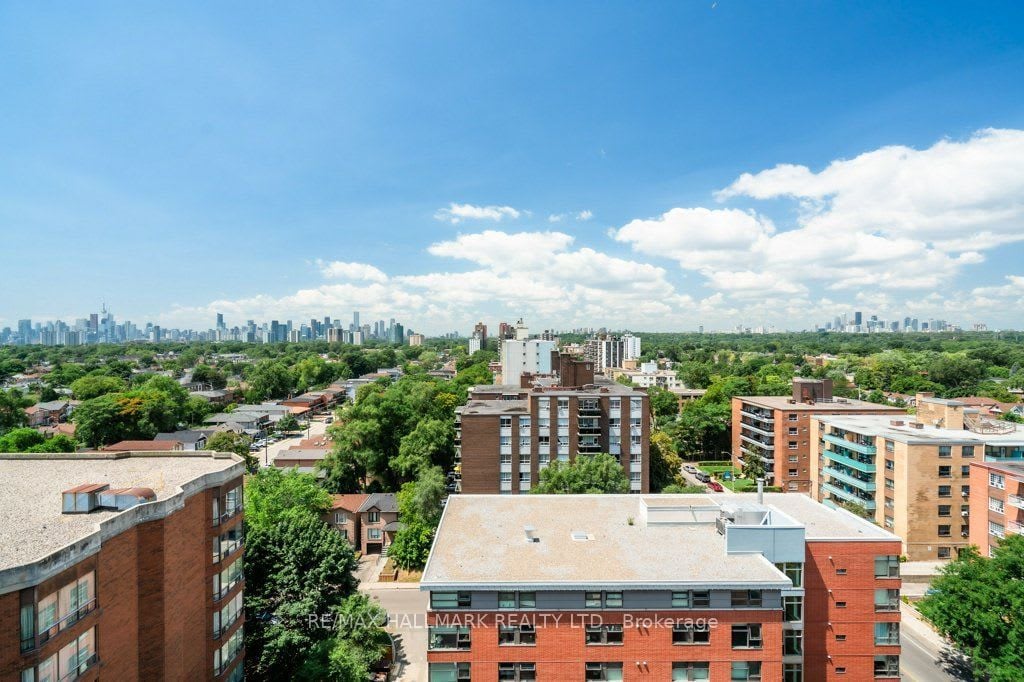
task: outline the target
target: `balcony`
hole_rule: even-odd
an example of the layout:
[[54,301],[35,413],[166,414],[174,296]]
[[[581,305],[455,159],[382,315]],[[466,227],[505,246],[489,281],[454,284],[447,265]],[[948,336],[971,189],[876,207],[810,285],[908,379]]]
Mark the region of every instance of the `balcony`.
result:
[[1015,494],[1011,494],[1006,496],[1006,504],[1019,509],[1024,510],[1024,497]]
[[868,500],[861,497],[855,493],[829,483],[822,483],[822,490],[829,493],[842,500],[852,502],[861,506],[870,511],[874,511],[876,507],[874,500]]
[[774,424],[775,419],[771,416],[771,413],[763,413],[747,410],[741,410],[741,415],[747,416],[762,422],[769,424]]
[[826,467],[822,469],[822,473],[832,477],[866,492],[874,492],[877,488],[875,481],[865,481],[856,477],[849,473],[832,467]]
[[1024,526],[1021,522],[1008,520],[1005,525],[1006,532],[1019,535],[1024,535]]
[[837,452],[833,450],[823,450],[822,457],[831,461],[845,465],[860,472],[874,474],[876,471],[876,465],[872,462],[865,462]]
[[851,441],[841,437],[830,434],[824,434],[823,437],[825,441],[865,455],[875,455],[877,451],[877,446],[858,441]]
[[744,440],[760,447],[767,449],[774,449],[774,443],[767,443],[761,440],[747,436],[741,432],[740,436],[741,440]]
[[741,445],[740,449],[742,454],[743,453],[746,455],[755,457],[759,458],[770,466],[774,467],[774,458]]
[[578,414],[582,416],[585,415],[600,415],[600,406],[597,401],[589,402],[583,401],[579,403],[578,410]]
[[745,430],[751,431],[770,437],[774,437],[774,432],[770,430],[764,430],[753,424],[751,424],[745,421],[741,421],[741,433]]

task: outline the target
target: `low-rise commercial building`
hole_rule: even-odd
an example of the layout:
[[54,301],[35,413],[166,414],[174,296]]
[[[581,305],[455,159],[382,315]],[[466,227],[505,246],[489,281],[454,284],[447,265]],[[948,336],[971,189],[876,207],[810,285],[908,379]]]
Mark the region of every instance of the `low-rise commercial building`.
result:
[[0,679],[38,682],[62,680],[242,680],[242,546],[242,459],[234,455],[205,452],[181,452],[173,454],[133,453],[26,454],[0,455],[0,608]]
[[847,398],[833,397],[831,380],[814,380],[795,378],[791,396],[742,396],[732,398],[732,459],[735,466],[742,467],[746,457],[758,458],[761,462],[767,481],[787,492],[808,492],[811,488],[811,448],[810,421],[813,416],[824,414],[904,414],[903,409]]
[[780,680],[785,681],[899,679],[899,538],[848,512],[828,508],[800,494],[732,495],[606,495],[454,496],[448,500],[420,586],[428,594],[428,658],[430,682],[457,680]]
[[982,422],[962,403],[921,394],[917,395],[917,414],[895,417],[880,415],[816,415],[811,424],[811,439],[816,451],[811,459],[812,496],[828,504],[851,505],[903,539],[903,553],[911,560],[947,560],[970,543],[971,463],[983,460],[1021,459],[1024,455],[1024,433],[1009,423]]

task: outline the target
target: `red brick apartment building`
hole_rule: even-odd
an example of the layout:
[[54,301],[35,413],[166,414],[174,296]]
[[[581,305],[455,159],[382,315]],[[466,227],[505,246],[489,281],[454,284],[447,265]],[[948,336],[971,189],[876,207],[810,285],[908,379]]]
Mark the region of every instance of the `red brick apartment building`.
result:
[[420,587],[428,593],[428,682],[495,680],[613,680],[636,682],[669,680],[854,681],[899,678],[900,538],[844,510],[831,509],[803,495],[773,494],[707,495],[485,495],[449,497]]
[[460,493],[526,493],[539,482],[539,472],[553,460],[572,461],[576,456],[607,452],[618,458],[627,474],[632,492],[649,492],[649,444],[651,421],[649,397],[646,392],[602,379],[580,386],[560,386],[557,379],[523,378],[533,384],[526,387],[506,385],[480,386],[472,388],[467,404],[456,409],[456,448],[461,477]]
[[241,680],[243,673],[242,478],[245,464],[235,455],[208,452],[154,453],[0,454],[0,638],[0,681],[53,682],[60,680]]
[[991,556],[992,551],[1007,534],[1024,534],[1024,462],[1007,462],[977,461],[970,464],[970,510],[969,533],[970,543],[977,546],[982,556]]
[[745,456],[759,457],[764,465],[765,476],[769,484],[778,486],[787,492],[809,492],[811,488],[810,458],[812,451],[810,428],[811,416],[838,414],[875,414],[904,415],[904,409],[849,398],[833,397],[831,380],[818,380],[795,378],[791,397],[779,396],[741,396],[732,398],[732,460],[734,466],[742,467]]

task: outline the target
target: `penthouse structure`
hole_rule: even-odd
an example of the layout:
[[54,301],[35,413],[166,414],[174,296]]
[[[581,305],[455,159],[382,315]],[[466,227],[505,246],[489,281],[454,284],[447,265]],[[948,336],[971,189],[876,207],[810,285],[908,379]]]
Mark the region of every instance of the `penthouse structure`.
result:
[[811,446],[810,423],[813,416],[824,414],[882,414],[903,415],[903,410],[897,407],[885,406],[854,399],[833,397],[831,380],[815,380],[794,378],[791,396],[745,396],[732,398],[732,459],[735,466],[742,467],[746,458],[753,457],[761,461],[767,481],[787,492],[809,492],[811,488]]
[[0,590],[0,679],[33,682],[65,680],[241,680],[243,675],[242,477],[245,464],[236,455],[206,452],[149,453],[0,454]]
[[861,512],[903,539],[903,553],[911,560],[945,560],[955,557],[958,551],[970,544],[971,500],[971,462],[1024,458],[1024,433],[1010,423],[979,420],[976,413],[959,401],[935,398],[929,394],[917,395],[917,414],[897,417],[882,415],[816,415],[811,422],[811,438],[815,451],[811,459],[812,495],[826,504],[855,505]]
[[977,461],[970,464],[970,484],[972,489],[969,537],[971,544],[977,546],[982,556],[989,556],[1007,534],[1024,534],[1024,462],[995,462]]
[[896,536],[848,512],[828,508],[801,494],[730,495],[607,495],[453,496],[447,503],[420,586],[428,594],[428,679],[432,682],[455,680],[762,680],[769,681],[899,679],[900,541]]
[[[629,477],[631,492],[649,492],[649,444],[651,421],[649,398],[646,392],[605,380],[594,380],[592,368],[589,375],[580,372],[579,377],[596,382],[575,386],[560,386],[557,379],[528,379],[532,386],[497,385],[472,387],[467,404],[456,409],[456,456],[460,474],[459,491],[463,493],[525,493],[538,483],[540,472],[554,460],[569,462],[577,457],[606,452],[616,457]],[[572,372],[589,363],[566,358],[565,367]]]

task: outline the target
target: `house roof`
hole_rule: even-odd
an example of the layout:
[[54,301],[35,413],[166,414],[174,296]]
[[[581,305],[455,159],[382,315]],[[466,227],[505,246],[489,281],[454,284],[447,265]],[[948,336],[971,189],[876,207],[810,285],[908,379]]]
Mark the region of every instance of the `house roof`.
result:
[[382,530],[390,532],[396,532],[400,530],[405,527],[405,524],[397,520],[387,523]]
[[179,431],[166,433],[160,433],[155,436],[154,440],[159,441],[177,441],[183,443],[195,443],[206,438],[206,433],[198,430],[183,430]]
[[114,444],[106,446],[100,449],[107,451],[173,451],[180,447],[182,443],[176,440],[125,440]]
[[57,411],[65,409],[68,405],[68,401],[62,400],[54,400],[56,401],[40,402],[34,406],[41,410],[52,411]]
[[362,512],[375,508],[382,512],[389,513],[398,511],[397,496],[395,493],[372,493],[368,497],[360,507],[358,511]]
[[369,496],[368,494],[360,494],[336,494],[332,495],[332,509],[343,509],[350,512],[358,512],[361,506]]

